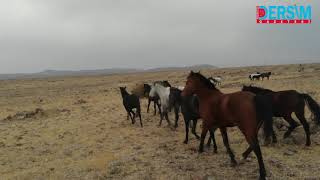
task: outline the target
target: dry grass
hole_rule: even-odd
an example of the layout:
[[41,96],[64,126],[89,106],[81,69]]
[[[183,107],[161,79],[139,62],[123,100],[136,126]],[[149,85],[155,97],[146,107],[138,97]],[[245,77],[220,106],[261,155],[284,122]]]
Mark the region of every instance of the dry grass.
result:
[[[218,179],[258,179],[258,163],[252,154],[249,160],[235,167],[230,167],[229,159],[218,132],[216,136],[218,141],[218,154],[212,153],[212,148],[208,149],[201,155],[197,154],[198,141],[190,134],[190,143],[186,145],[182,143],[184,139],[184,124],[180,119],[178,129],[174,132],[163,123],[163,127],[157,127],[159,116],[154,116],[146,113],[146,99],[142,99],[142,112],[144,127],[140,127],[138,123],[133,125],[126,118],[126,114],[122,106],[118,87],[126,85],[130,91],[138,84],[166,79],[175,86],[184,85],[187,72],[167,72],[104,76],[52,78],[46,79],[0,81],[0,108],[0,145],[0,169],[1,179],[203,179],[211,177]],[[320,165],[320,135],[318,128],[313,127],[312,144],[310,148],[305,147],[304,132],[300,126],[288,140],[282,140],[283,130],[278,131],[280,142],[274,146],[262,148],[265,163],[270,179],[320,179],[319,169]],[[275,90],[292,89],[311,94],[319,103],[320,99],[320,64],[305,65],[305,72],[297,72],[298,66],[294,65],[219,69],[201,71],[208,76],[221,75],[224,79],[221,89],[224,93],[239,91],[243,84],[251,84],[247,77],[249,73],[259,71],[271,71],[275,73],[269,81],[255,81],[254,84]],[[243,137],[236,128],[229,128],[229,134],[230,142],[238,160],[247,146]],[[307,117],[310,121],[310,115],[308,110]]]

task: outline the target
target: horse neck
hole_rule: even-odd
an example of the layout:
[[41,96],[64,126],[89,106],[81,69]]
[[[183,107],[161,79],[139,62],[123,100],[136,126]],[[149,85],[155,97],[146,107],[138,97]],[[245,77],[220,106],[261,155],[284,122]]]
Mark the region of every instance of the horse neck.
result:
[[197,89],[195,93],[198,97],[200,101],[208,99],[208,97],[212,96],[216,96],[218,97],[222,95],[223,93],[217,89],[210,89],[205,87],[201,87],[203,88],[199,88],[198,91]]
[[125,97],[129,95],[129,93],[127,91],[123,90],[121,92],[122,97]]

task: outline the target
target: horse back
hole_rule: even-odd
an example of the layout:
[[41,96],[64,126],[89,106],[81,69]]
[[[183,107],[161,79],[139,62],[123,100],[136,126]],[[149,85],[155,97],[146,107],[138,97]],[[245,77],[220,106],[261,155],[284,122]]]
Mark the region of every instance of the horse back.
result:
[[[223,95],[218,102],[217,108],[216,111],[214,118],[218,119],[222,119],[225,121],[220,121],[220,126],[230,127],[238,125],[242,123],[246,123],[246,121],[255,122],[256,116],[255,97],[256,95],[250,92],[244,92],[240,91],[235,93],[225,94]],[[254,121],[252,121],[252,118],[254,118]]]
[[272,95],[273,97],[272,98],[273,110],[276,116],[281,116],[284,114],[292,112],[296,110],[300,105],[304,105],[304,100],[300,93],[294,90],[286,90],[284,91],[278,91],[273,93]]

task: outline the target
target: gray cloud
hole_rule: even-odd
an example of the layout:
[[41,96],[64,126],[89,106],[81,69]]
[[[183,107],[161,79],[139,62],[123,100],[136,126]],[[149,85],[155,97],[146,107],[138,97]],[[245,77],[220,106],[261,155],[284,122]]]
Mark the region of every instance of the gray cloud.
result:
[[319,13],[315,7],[320,7],[319,1],[310,2],[313,7],[313,25],[255,25],[255,6],[259,3],[255,0],[240,1],[202,0],[141,0],[137,1],[123,0],[93,0],[89,1],[75,0],[11,0],[0,3],[0,73],[25,72],[34,72],[46,69],[90,69],[120,67],[130,67],[141,68],[161,66],[187,65],[207,63],[220,66],[258,65],[279,63],[320,62],[319,41]]

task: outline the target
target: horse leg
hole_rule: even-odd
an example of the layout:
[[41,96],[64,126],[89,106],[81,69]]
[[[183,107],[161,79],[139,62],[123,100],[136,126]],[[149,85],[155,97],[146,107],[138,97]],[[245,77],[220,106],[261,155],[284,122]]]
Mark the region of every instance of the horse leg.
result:
[[252,150],[253,150],[258,160],[259,166],[260,175],[259,179],[264,180],[266,179],[266,172],[260,147],[259,142],[257,136],[257,129],[259,129],[259,127],[258,127],[254,129],[250,128],[251,129],[246,129],[242,127],[239,126],[239,128],[244,135],[249,145],[249,147],[243,154],[244,160],[249,155]]
[[129,115],[132,122],[132,124],[134,124],[134,120],[131,113],[133,111],[129,110],[127,112],[127,118]]
[[232,166],[234,166],[237,164],[237,160],[236,162],[235,157],[231,149],[229,144],[227,132],[226,128],[220,128],[220,131],[222,135],[223,141],[223,142],[230,157]]
[[153,102],[154,111],[154,115],[156,115],[156,101]]
[[272,143],[277,143],[277,138],[276,134],[274,130],[272,130]]
[[259,166],[260,175],[260,179],[264,180],[266,176],[266,172],[264,164],[263,159],[261,152],[261,151],[257,138],[253,144],[252,143],[253,150],[258,160]]
[[149,99],[148,97],[148,104],[147,109],[147,113],[149,113],[149,109],[151,101],[150,97]]
[[[159,101],[157,101],[155,102],[158,107],[158,110],[161,115],[162,110],[161,112],[161,109]],[[156,115],[156,109],[155,107],[154,115]]]
[[188,138],[189,128],[189,124],[190,120],[186,118],[184,118],[185,124],[185,129],[186,133],[185,134],[185,138],[184,143],[187,144],[188,144]]
[[310,134],[309,125],[305,118],[304,113],[304,108],[302,108],[301,111],[296,111],[295,113],[298,119],[299,119],[303,126],[304,130],[306,134],[306,146],[310,146],[311,145]]
[[208,131],[208,128],[203,124],[201,136],[200,140],[199,151],[198,149],[199,153],[201,153],[205,150],[203,150],[204,142],[206,135]]
[[211,134],[207,142],[207,147],[210,147],[211,145]]
[[136,117],[136,113],[135,112],[131,110],[131,112],[133,115],[133,119],[134,121]]
[[179,106],[175,105],[174,109],[175,115],[175,128],[179,127],[178,126],[179,112]]
[[244,153],[242,153],[242,155],[243,159],[247,159],[247,158],[252,151],[253,149],[250,145]]
[[143,127],[141,115],[141,111],[140,108],[137,112],[140,120],[140,124],[142,128]]
[[[273,128],[272,129],[272,143],[277,143],[277,137],[275,132]],[[265,140],[265,145],[269,145],[270,143],[270,136],[267,137],[266,135]]]
[[285,116],[284,117],[284,118],[289,124],[290,125],[288,129],[285,133],[283,137],[284,138],[290,137],[289,136],[292,132],[298,125],[298,123],[292,118],[291,114],[292,113],[288,114]]
[[197,135],[196,130],[197,123],[197,119],[194,119],[193,121],[192,132],[197,139],[199,139],[201,138]]
[[257,137],[255,137],[253,141],[253,142],[250,143],[251,148],[252,148],[258,160],[259,166],[260,176],[259,180],[260,179],[264,180],[266,176],[266,172],[261,151]]
[[168,112],[167,112],[163,115],[165,115],[165,118],[168,123],[168,126],[171,126],[171,124],[168,117]]
[[215,139],[215,137],[214,133],[216,129],[210,129],[209,133],[210,132],[209,142],[210,142],[212,138],[214,149],[214,153],[217,153],[217,147]]
[[163,118],[163,114],[161,112],[160,114],[160,118],[159,127],[161,127],[162,122]]

